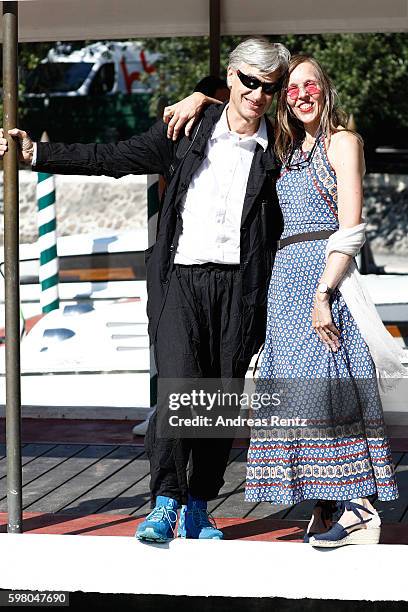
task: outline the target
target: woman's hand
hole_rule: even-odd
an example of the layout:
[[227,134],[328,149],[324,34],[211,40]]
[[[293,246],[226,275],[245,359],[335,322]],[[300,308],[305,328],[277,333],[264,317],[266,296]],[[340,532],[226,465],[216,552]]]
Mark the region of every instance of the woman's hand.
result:
[[334,324],[332,318],[331,309],[328,297],[321,297],[318,293],[315,297],[314,306],[312,312],[312,325],[318,335],[327,348],[335,352],[336,352],[340,346],[340,340],[339,342],[340,333]]
[[187,137],[189,135],[192,127],[205,106],[211,103],[222,103],[218,100],[210,98],[199,92],[195,92],[182,100],[170,106],[165,107],[163,115],[163,120],[168,124],[167,137],[176,141],[180,131],[185,125],[184,130]]

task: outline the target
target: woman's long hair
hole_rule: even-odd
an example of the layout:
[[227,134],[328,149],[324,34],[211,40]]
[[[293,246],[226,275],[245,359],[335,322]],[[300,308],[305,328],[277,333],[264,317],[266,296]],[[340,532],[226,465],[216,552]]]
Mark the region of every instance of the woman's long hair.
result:
[[305,62],[309,63],[315,68],[323,96],[322,111],[320,121],[320,127],[322,132],[326,137],[330,138],[331,134],[341,125],[346,127],[347,121],[347,116],[337,105],[337,93],[333,84],[325,71],[318,61],[312,57],[303,54],[293,56],[290,61],[288,71],[285,75],[280,93],[277,101],[275,151],[280,160],[285,163],[296,145],[303,141],[305,134],[304,126],[294,115],[287,101],[287,88],[290,76],[294,69],[301,64]]

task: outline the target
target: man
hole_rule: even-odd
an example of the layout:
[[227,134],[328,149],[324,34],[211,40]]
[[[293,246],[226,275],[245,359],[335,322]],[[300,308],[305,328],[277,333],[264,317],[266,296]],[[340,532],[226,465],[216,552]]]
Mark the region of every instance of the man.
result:
[[[273,151],[274,138],[271,125],[264,117],[288,65],[289,53],[286,48],[263,39],[247,39],[231,53],[227,75],[230,97],[229,105],[212,105],[205,110],[195,137],[176,167],[178,144],[167,138],[167,125],[159,120],[147,133],[116,144],[67,144],[32,143],[26,133],[16,129],[9,133],[20,141],[21,157],[38,171],[66,174],[106,175],[120,177],[129,174],[155,173],[164,175],[168,186],[162,208],[156,244],[146,252],[149,334],[154,347],[158,376],[163,379],[209,378],[214,379],[243,379],[252,356],[263,342],[266,322],[266,295],[276,241],[281,233],[281,217],[275,190],[275,183],[278,170]],[[223,477],[232,444],[232,438],[194,439],[163,438],[156,434],[156,414],[151,418],[146,438],[146,447],[151,467],[151,492],[155,507],[136,532],[138,539],[163,543],[173,538],[180,506],[183,505],[177,535],[188,538],[221,539],[223,535],[208,518],[207,501],[216,497],[224,482]],[[187,464],[191,454],[193,462],[192,475],[187,480]],[[4,154],[8,143],[0,137],[0,155]]]

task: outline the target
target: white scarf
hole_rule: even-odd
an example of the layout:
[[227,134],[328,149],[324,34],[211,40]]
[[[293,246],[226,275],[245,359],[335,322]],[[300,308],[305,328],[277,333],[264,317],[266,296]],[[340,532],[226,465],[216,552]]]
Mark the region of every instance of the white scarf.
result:
[[[399,346],[383,324],[381,319],[358,271],[353,259],[348,269],[338,285],[340,291],[368,347],[376,367],[381,385],[383,389],[391,388],[398,378],[408,376],[408,370],[402,365],[401,360],[404,356],[403,349]],[[326,261],[331,252],[341,252],[354,258],[365,242],[365,235],[366,223],[364,222],[354,227],[340,229],[329,237],[326,249]]]

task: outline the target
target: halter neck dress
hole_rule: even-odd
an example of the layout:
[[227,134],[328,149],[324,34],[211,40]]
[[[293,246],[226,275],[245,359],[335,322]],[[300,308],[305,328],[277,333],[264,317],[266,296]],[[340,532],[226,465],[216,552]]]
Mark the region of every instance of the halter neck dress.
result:
[[[340,348],[337,353],[327,350],[313,329],[311,315],[315,292],[325,266],[325,250],[327,239],[296,242],[277,251],[268,292],[268,311],[266,335],[257,384],[257,392],[279,392],[284,398],[280,406],[261,406],[256,412],[257,425],[252,428],[248,457],[245,499],[250,502],[266,501],[276,504],[294,504],[307,499],[346,500],[375,494],[382,501],[397,499],[398,494],[389,444],[386,435],[374,364],[366,344],[340,292],[336,288],[330,299],[333,321],[340,333]],[[324,137],[320,136],[312,155],[296,148],[289,167],[284,166],[276,186],[284,221],[283,238],[306,232],[338,229],[337,189],[336,174],[328,159]]]

